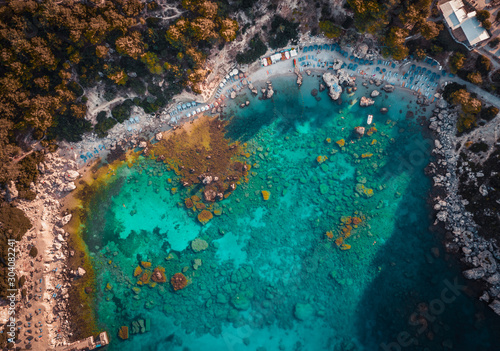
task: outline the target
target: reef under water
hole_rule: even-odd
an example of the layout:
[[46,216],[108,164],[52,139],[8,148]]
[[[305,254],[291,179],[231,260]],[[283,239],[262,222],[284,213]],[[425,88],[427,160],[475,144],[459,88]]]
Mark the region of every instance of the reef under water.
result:
[[[433,232],[427,200],[432,185],[423,172],[430,159],[431,143],[421,124],[431,111],[417,105],[413,95],[400,91],[377,97],[373,106],[359,107],[358,98],[371,92],[363,87],[350,96],[345,95],[343,104],[332,102],[325,91],[313,97],[310,92],[318,86],[318,77],[306,77],[300,89],[289,76],[273,80],[275,94],[271,100],[258,100],[245,93],[233,100],[224,120],[203,118],[157,143],[148,145],[148,151],[118,164],[89,200],[83,234],[95,270],[97,323],[111,335],[110,350],[456,350],[497,350],[499,319],[472,296],[473,291],[466,287],[455,258],[448,255],[441,244],[442,234]],[[372,125],[366,124],[368,114],[374,115]],[[252,101],[249,107],[237,107],[246,100]],[[388,108],[388,113],[380,113],[382,107]]]

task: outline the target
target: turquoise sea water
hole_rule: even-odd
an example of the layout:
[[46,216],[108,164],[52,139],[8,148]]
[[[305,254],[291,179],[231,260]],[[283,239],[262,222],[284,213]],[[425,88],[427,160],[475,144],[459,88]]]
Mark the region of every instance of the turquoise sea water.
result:
[[[261,101],[249,96],[238,96],[227,115],[234,116],[228,128],[227,137],[247,143],[252,168],[248,183],[242,183],[229,198],[220,203],[224,214],[215,217],[205,226],[200,226],[191,210],[186,210],[180,195],[170,190],[179,185],[167,181],[176,177],[160,163],[143,159],[130,168],[117,169],[117,175],[92,200],[85,236],[98,276],[97,311],[100,326],[106,329],[112,338],[111,350],[497,350],[500,344],[499,321],[463,287],[464,282],[453,257],[448,256],[441,245],[442,235],[430,231],[431,217],[426,202],[431,185],[423,170],[430,160],[430,143],[418,122],[420,117],[429,115],[432,108],[420,109],[411,94],[400,92],[378,96],[374,106],[364,108],[348,103],[373,90],[361,87],[351,98],[344,93],[342,106],[332,102],[326,92],[318,93],[319,101],[309,93],[318,86],[318,77],[305,77],[304,85],[299,90],[291,77],[272,80],[276,93],[272,100]],[[168,282],[153,287],[137,285],[133,273],[142,260],[164,267],[167,279],[184,268],[191,284],[175,293]],[[334,242],[343,226],[341,218],[354,215],[364,219],[345,241],[352,248],[342,251]],[[118,337],[118,328],[138,320],[148,321],[149,331],[132,335],[123,342]],[[373,115],[377,132],[359,139],[352,133],[355,126],[365,126],[368,113]],[[197,237],[209,243],[207,250],[195,253],[189,245]],[[248,98],[252,104],[243,110],[236,106]],[[269,201],[262,200],[262,189],[271,192]],[[194,259],[201,259],[201,266],[194,270]],[[389,113],[384,115],[379,112],[381,107],[389,107]],[[345,139],[345,146],[342,150],[335,142]],[[320,165],[317,156],[328,156]],[[332,231],[333,239],[328,238],[326,231]]]

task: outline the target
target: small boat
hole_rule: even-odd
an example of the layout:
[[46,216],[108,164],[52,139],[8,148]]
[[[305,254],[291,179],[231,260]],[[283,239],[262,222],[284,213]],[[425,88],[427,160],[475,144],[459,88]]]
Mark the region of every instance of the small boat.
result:
[[372,123],[373,119],[373,115],[370,114],[369,116],[368,114],[367,123],[369,125]]

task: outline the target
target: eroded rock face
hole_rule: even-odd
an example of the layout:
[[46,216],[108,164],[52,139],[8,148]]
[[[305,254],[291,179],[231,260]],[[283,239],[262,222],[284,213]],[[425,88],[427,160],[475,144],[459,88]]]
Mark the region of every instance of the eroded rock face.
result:
[[211,202],[215,201],[217,197],[217,193],[214,189],[208,188],[209,189],[205,189],[204,194],[203,192],[205,201],[210,202]]
[[332,99],[333,100],[338,100],[342,92],[342,88],[340,86],[339,80],[337,76],[330,72],[328,72],[323,74],[323,79],[325,83],[329,90],[328,94]]
[[67,181],[72,181],[76,180],[79,176],[79,173],[77,171],[71,170],[69,170],[65,172],[65,177]]
[[362,136],[363,136],[365,132],[365,128],[360,126],[356,127],[354,128],[356,129],[354,129],[357,135],[361,137]]
[[389,93],[394,91],[395,87],[393,85],[387,84],[389,85],[386,85],[382,88],[385,92]]
[[362,96],[360,100],[360,105],[361,107],[365,107],[370,106],[374,104],[374,100],[373,100],[370,98]]
[[76,272],[76,275],[79,277],[83,277],[86,273],[86,271],[81,267],[79,267]]
[[12,181],[9,182],[7,186],[7,201],[12,201],[18,197],[19,195],[19,193],[14,182]]
[[483,268],[479,267],[477,268],[475,268],[467,270],[463,272],[464,277],[468,279],[475,280],[482,278],[485,274],[485,270]]

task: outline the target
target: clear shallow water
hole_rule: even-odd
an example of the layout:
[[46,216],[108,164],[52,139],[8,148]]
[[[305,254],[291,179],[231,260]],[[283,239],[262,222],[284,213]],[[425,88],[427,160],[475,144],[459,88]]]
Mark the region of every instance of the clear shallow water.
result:
[[[99,324],[112,336],[111,350],[381,350],[442,350],[443,344],[454,350],[496,350],[500,342],[493,332],[499,324],[489,311],[457,286],[463,283],[458,269],[441,248],[439,234],[429,232],[430,220],[426,200],[431,184],[422,171],[429,161],[430,144],[422,134],[416,118],[429,113],[419,109],[411,95],[399,92],[378,97],[374,106],[365,109],[347,102],[366,92],[365,87],[339,105],[331,101],[324,91],[319,102],[309,92],[317,86],[317,78],[307,77],[299,90],[290,78],[272,79],[276,94],[273,100],[261,101],[250,97],[251,105],[243,110],[232,106],[234,116],[228,128],[228,138],[245,142],[251,155],[247,161],[253,165],[249,182],[241,184],[229,198],[221,202],[224,214],[215,217],[205,226],[200,226],[191,210],[186,210],[179,193],[172,194],[171,188],[177,187],[174,174],[167,172],[163,165],[150,160],[140,160],[131,168],[121,167],[112,181],[95,196],[91,205],[85,237],[97,271]],[[153,287],[137,285],[133,273],[141,260],[164,267],[167,278],[187,267],[185,274],[192,282],[185,289],[174,292],[167,282]],[[150,320],[151,330],[121,342],[117,336],[119,327],[139,319]],[[352,247],[344,252],[334,242],[346,226],[340,219],[347,216],[361,217],[363,221],[344,242]],[[353,127],[366,124],[367,113],[373,114],[377,131],[360,139],[353,137]],[[208,249],[196,254],[188,244],[198,236],[209,243]],[[271,192],[269,201],[262,200],[262,189]],[[344,138],[346,144],[343,150],[334,142]],[[194,259],[201,259],[202,266],[193,270]],[[389,107],[389,114],[379,114],[380,107]],[[415,118],[405,118],[409,108],[415,113]],[[240,96],[234,102],[236,106],[248,97]],[[328,156],[320,165],[317,156]],[[175,259],[165,260],[173,252]],[[332,230],[332,240],[325,234]],[[417,344],[408,346],[409,338]]]

